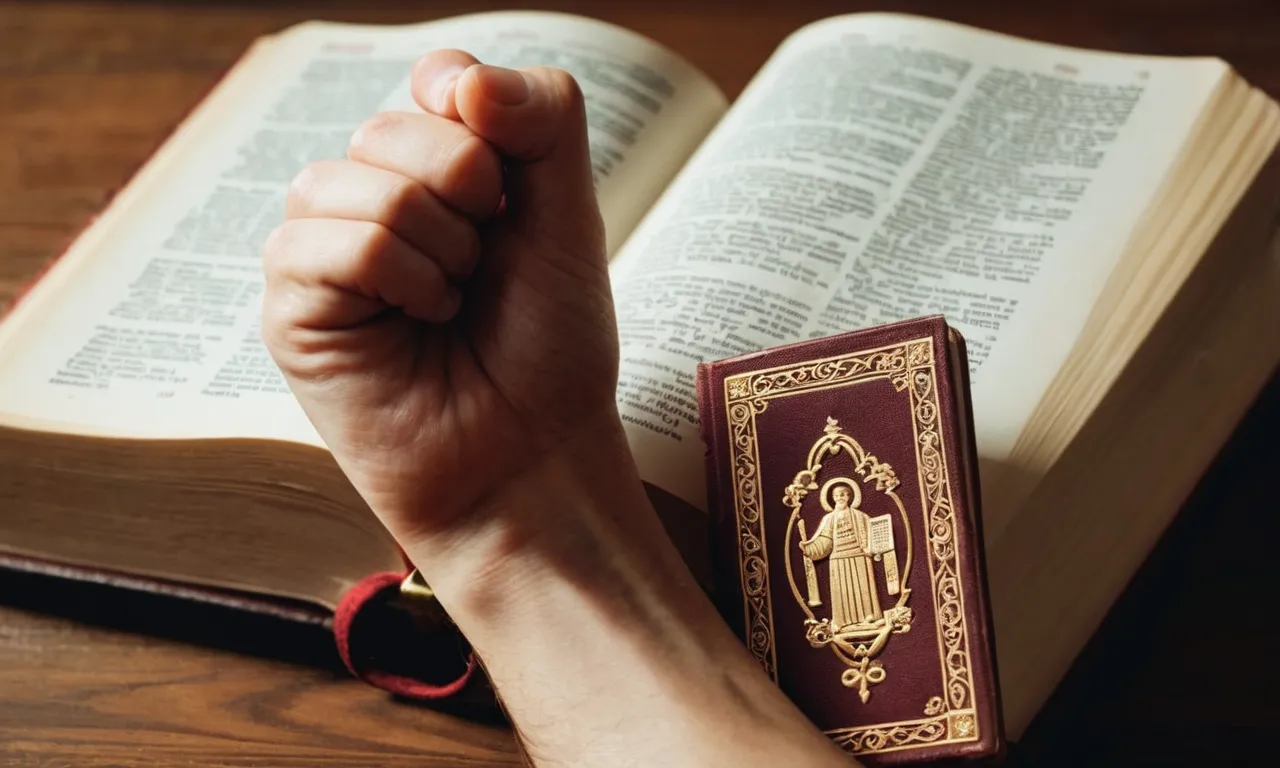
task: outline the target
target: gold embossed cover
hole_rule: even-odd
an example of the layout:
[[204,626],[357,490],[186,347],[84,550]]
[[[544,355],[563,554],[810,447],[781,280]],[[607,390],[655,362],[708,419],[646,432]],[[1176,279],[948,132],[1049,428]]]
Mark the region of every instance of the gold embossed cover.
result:
[[698,388],[709,481],[717,598],[723,615],[772,679],[840,746],[871,765],[1000,755],[1003,739],[987,598],[963,340],[939,317],[929,317],[797,344],[699,366]]

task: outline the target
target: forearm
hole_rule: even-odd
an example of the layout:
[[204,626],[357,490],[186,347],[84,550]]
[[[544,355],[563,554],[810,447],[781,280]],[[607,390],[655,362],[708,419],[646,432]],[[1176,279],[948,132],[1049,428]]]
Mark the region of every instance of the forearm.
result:
[[486,501],[465,530],[411,544],[407,550],[479,654],[534,759],[541,765],[775,765],[784,760],[804,760],[805,765],[848,765],[839,752],[770,683],[719,618],[664,533],[645,496],[616,421],[549,455]]

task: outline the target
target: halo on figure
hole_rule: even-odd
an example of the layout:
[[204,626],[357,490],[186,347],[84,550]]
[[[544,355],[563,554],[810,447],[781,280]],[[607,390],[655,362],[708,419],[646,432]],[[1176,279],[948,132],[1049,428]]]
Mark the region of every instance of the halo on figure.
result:
[[819,498],[823,509],[827,512],[833,512],[834,504],[830,497],[835,487],[844,485],[850,488],[851,498],[849,507],[854,508],[860,506],[861,500],[861,492],[857,482],[847,477],[834,477],[825,482],[820,491]]

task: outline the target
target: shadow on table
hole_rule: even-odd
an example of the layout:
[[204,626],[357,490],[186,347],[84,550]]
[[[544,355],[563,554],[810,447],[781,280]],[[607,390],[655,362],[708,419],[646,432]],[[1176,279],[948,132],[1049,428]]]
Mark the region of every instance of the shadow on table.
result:
[[1280,646],[1276,607],[1280,602],[1280,497],[1274,488],[1280,469],[1280,383],[1279,374],[1268,385],[1175,521],[1011,755],[1011,766],[1152,765],[1277,765],[1275,736],[1280,734],[1280,666],[1273,661]]

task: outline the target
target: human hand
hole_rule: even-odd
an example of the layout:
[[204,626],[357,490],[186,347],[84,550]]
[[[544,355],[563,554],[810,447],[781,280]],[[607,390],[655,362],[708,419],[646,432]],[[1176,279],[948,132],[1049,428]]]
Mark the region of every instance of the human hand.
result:
[[617,340],[606,262],[604,231],[594,193],[582,94],[565,72],[543,68],[518,71],[482,65],[460,51],[436,51],[414,65],[412,95],[426,113],[383,113],[369,120],[352,138],[347,160],[311,164],[290,187],[286,222],[273,233],[265,248],[264,340],[304,410],[354,485],[401,544],[457,526],[483,497],[502,488],[543,456],[591,429],[616,425]]
[[[445,51],[427,55],[413,70],[413,97],[429,114],[381,115],[354,136],[348,161],[313,165],[292,185],[285,224],[267,242],[263,337],[302,406],[352,482],[424,574],[485,665],[485,671],[538,760],[558,765],[848,764],[844,756],[791,705],[719,619],[660,526],[642,490],[615,407],[618,349],[601,222],[593,187],[582,96],[570,77],[551,70],[513,71],[481,66],[464,53]],[[545,532],[521,557],[509,557],[514,530]],[[522,524],[480,529],[486,517]]]

